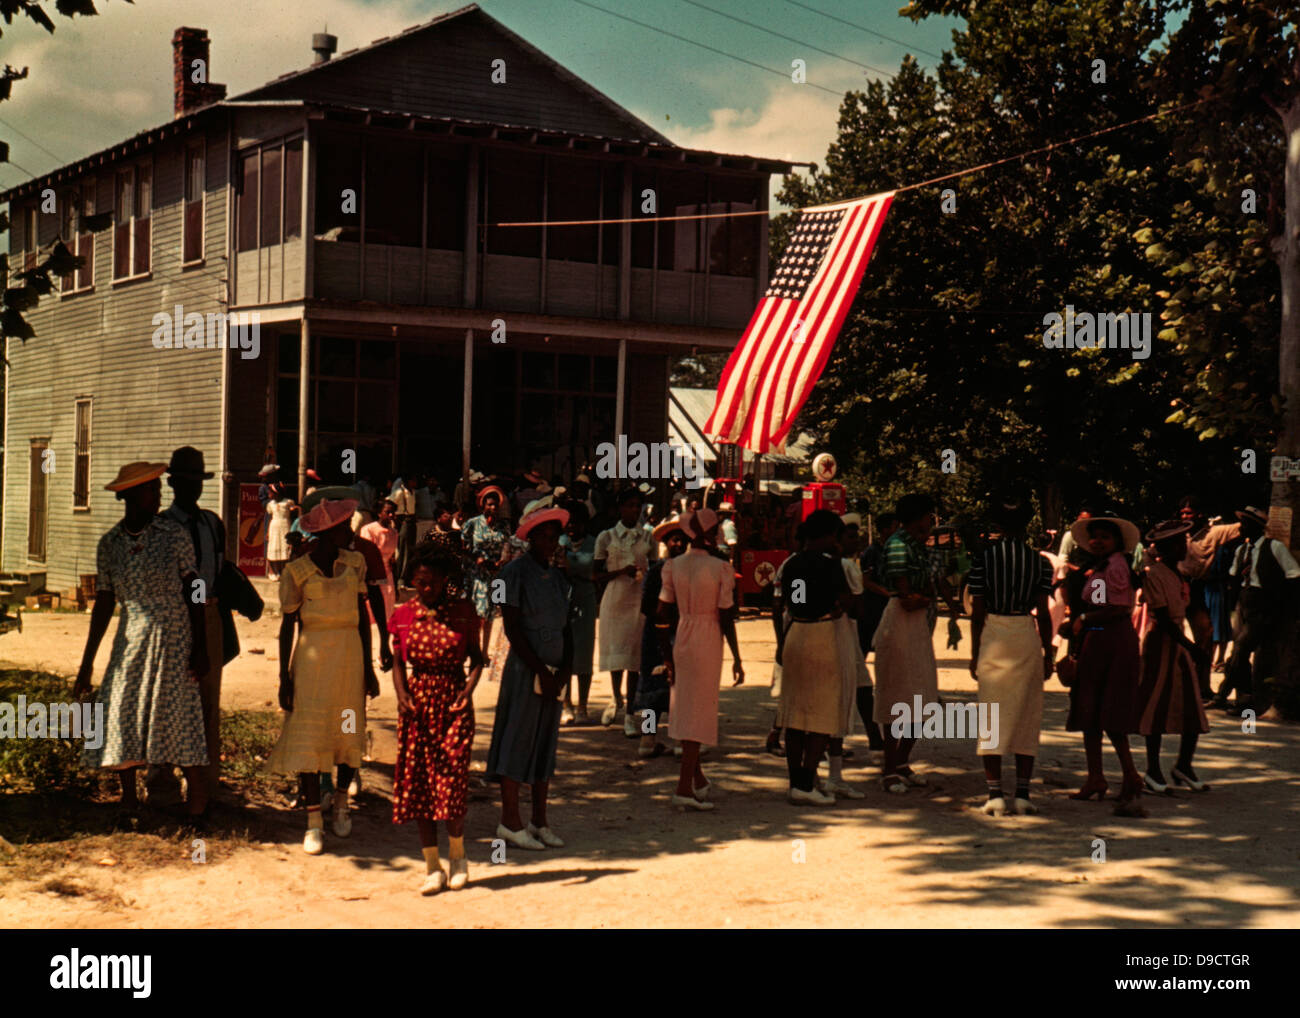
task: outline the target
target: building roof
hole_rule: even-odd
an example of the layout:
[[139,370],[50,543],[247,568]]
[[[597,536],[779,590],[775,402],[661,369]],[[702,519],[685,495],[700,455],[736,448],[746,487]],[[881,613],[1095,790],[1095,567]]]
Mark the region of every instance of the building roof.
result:
[[420,36],[442,31],[455,22],[474,21],[509,40],[550,71],[565,85],[581,93],[602,107],[614,118],[625,126],[627,140],[650,141],[665,145],[673,145],[669,139],[494,18],[473,2],[456,10],[445,13],[393,35],[374,40],[369,46],[352,48],[334,57],[282,75],[234,98],[241,99],[266,97],[270,94],[283,95],[287,89],[297,92],[311,87],[312,80],[344,73],[335,68],[374,55],[381,49],[393,50],[397,44],[414,41]]
[[[125,140],[0,192],[0,202],[27,196],[51,184],[79,179],[99,167],[147,149],[163,139],[190,131],[203,118],[240,107],[307,108],[323,116],[403,120],[404,126],[478,136],[519,136],[518,140],[535,141],[539,138],[576,139],[619,154],[673,156],[685,161],[784,174],[808,163],[681,148],[480,9],[475,3],[349,51],[336,57],[283,75],[257,88],[138,133]],[[391,108],[366,102],[340,102],[317,97],[315,83],[360,69],[358,58],[455,24],[468,27],[473,18],[519,47],[576,93],[580,93],[608,114],[606,121],[614,131],[601,133]],[[379,53],[386,60],[392,54]]]
[[[692,450],[697,443],[704,445],[716,460],[716,446],[705,434],[703,428],[712,412],[716,397],[716,389],[673,387],[669,389],[669,410],[668,441]],[[796,441],[788,443],[786,454],[767,453],[763,455],[764,462],[800,464],[810,460],[814,439],[808,432],[801,432]],[[753,451],[742,449],[745,464],[754,460]]]

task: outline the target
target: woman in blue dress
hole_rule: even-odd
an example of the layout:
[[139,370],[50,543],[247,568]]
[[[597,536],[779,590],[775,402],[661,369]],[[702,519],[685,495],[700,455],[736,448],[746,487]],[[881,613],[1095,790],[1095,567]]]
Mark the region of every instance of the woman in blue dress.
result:
[[[503,621],[510,648],[502,678],[487,765],[487,776],[502,785],[502,813],[496,836],[519,847],[537,850],[565,845],[548,824],[546,812],[549,783],[555,771],[561,709],[560,698],[572,671],[573,639],[570,623],[570,587],[561,570],[553,564],[561,533],[570,516],[564,509],[548,508],[532,512],[521,521],[516,537],[530,541],[528,553],[509,562],[501,571],[504,588]],[[525,827],[519,810],[519,793],[522,783],[532,786],[532,820]]]
[[471,597],[478,615],[484,620],[480,636],[482,654],[487,657],[492,635],[492,623],[498,608],[491,600],[492,582],[497,576],[509,534],[506,524],[499,514],[504,500],[504,490],[494,485],[484,488],[476,497],[481,514],[467,520],[462,528],[462,538],[469,562],[471,582]]

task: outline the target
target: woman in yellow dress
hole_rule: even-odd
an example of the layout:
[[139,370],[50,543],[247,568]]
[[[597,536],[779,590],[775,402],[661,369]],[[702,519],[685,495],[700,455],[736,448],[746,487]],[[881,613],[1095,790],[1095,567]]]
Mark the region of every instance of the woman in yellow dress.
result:
[[360,553],[346,549],[352,538],[350,523],[357,501],[325,499],[316,505],[302,520],[303,529],[314,537],[307,553],[289,562],[280,579],[280,600],[283,617],[279,639],[281,667],[279,701],[288,716],[268,764],[273,771],[299,775],[302,802],[306,804],[308,823],[303,849],[310,855],[323,852],[323,819],[320,803],[320,774],[338,766],[338,779],[332,801],[334,834],[344,838],[351,833],[347,791],[365,748],[365,700],[380,693],[371,661],[370,629],[366,600],[365,561]]

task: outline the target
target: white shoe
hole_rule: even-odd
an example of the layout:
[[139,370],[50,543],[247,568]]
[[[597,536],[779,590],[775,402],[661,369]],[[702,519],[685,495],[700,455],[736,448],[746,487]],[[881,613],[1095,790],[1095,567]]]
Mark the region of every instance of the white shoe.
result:
[[693,795],[695,799],[702,802],[708,800],[711,790],[712,784],[706,780],[705,785],[693,788]]
[[1012,805],[1013,811],[1016,815],[1033,815],[1039,812],[1036,806],[1030,800],[1017,797],[1013,799]]
[[624,717],[624,734],[628,737],[637,737],[641,734],[638,722],[638,715],[633,711],[627,711]]
[[309,828],[306,833],[303,843],[303,848],[306,853],[310,855],[318,855],[322,853],[324,849],[323,829],[319,828]]
[[987,801],[981,808],[981,812],[986,815],[993,816],[1002,816],[1006,814],[1007,810],[1007,806],[1005,798],[999,797]]
[[426,896],[434,895],[442,891],[447,885],[447,875],[440,865],[431,873],[427,874],[420,888],[420,894]]
[[914,787],[927,787],[929,784],[928,779],[923,775],[913,772],[909,766],[906,770],[900,768],[898,772],[901,777],[910,785]]
[[835,797],[815,789],[807,791],[791,787],[788,794],[789,801],[793,804],[826,805],[831,805],[835,803]]
[[841,780],[829,778],[822,783],[822,791],[833,796],[851,799],[864,799],[866,794]]
[[499,824],[496,832],[496,836],[518,847],[538,851],[544,850],[546,846],[531,834],[527,828],[517,831],[512,831],[503,824]]
[[335,835],[341,838],[347,838],[352,832],[352,823],[349,813],[349,802],[347,793],[335,793],[333,807],[333,819],[332,828]]
[[575,715],[574,710],[570,707],[567,706],[562,709],[561,718],[561,724],[567,726],[572,725],[575,720]]
[[616,703],[612,703],[605,708],[601,716],[601,726],[611,726],[616,719],[620,706]]
[[360,773],[359,768],[353,778],[349,786],[348,792],[349,796],[355,799],[359,796],[361,790]]
[[671,805],[680,809],[688,809],[700,811],[709,811],[715,809],[715,804],[695,797],[684,797],[674,793],[670,799]]
[[565,842],[548,827],[539,827],[530,822],[525,829],[527,833],[547,847],[558,848],[565,847]]
[[461,889],[468,883],[468,866],[466,857],[450,860],[450,873],[448,886],[452,891]]

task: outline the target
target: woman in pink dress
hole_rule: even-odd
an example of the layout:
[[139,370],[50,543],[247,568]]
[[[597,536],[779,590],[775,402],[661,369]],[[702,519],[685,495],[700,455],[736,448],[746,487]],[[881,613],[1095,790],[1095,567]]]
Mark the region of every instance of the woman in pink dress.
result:
[[376,521],[367,524],[360,529],[360,536],[374,543],[379,549],[385,565],[386,578],[381,587],[383,594],[386,616],[390,619],[395,608],[396,587],[394,577],[394,562],[398,552],[399,538],[395,523],[395,503],[385,498],[380,504]]
[[732,653],[734,685],[740,685],[744,678],[735,631],[734,576],[730,563],[713,554],[718,523],[717,513],[706,508],[684,516],[678,522],[692,540],[690,551],[664,564],[657,629],[670,687],[671,734],[682,746],[681,768],[677,790],[670,800],[675,807],[709,811],[715,805],[707,800],[710,785],[698,764],[701,744],[716,745],[719,692],[724,635]]

